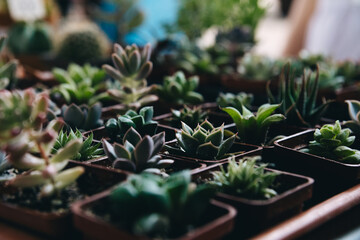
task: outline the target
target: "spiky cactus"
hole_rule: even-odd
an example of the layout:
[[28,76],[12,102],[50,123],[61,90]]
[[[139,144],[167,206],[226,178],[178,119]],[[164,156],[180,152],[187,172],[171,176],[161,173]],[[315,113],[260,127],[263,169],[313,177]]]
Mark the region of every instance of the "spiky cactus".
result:
[[224,126],[216,128],[209,122],[206,120],[200,124],[194,129],[190,128],[189,126],[182,122],[182,129],[176,133],[176,137],[178,146],[173,147],[167,145],[166,148],[170,153],[203,159],[207,159],[211,160],[220,159],[225,156],[232,146],[235,140],[236,135],[232,135],[232,136],[224,140]]
[[134,108],[136,109],[146,104],[156,101],[159,98],[155,95],[150,94],[154,90],[154,86],[147,86],[146,78],[150,73],[152,69],[152,62],[149,61],[151,53],[151,48],[148,43],[141,52],[135,44],[123,48],[118,44],[114,44],[114,53],[112,54],[112,58],[115,68],[109,65],[104,65],[103,68],[108,74],[110,76],[120,83],[121,87],[120,89],[111,89],[107,91],[113,99],[120,102],[130,108]]
[[161,171],[162,168],[167,168],[175,161],[167,159],[162,159],[158,154],[163,147],[165,143],[165,134],[166,133],[162,132],[151,137],[147,135],[143,137],[133,128],[131,127],[124,136],[123,141],[123,145],[116,143],[112,145],[103,139],[103,147],[106,154],[111,162],[113,167],[116,168],[138,173],[144,171],[153,173],[161,175],[165,175]]
[[55,39],[56,46],[55,46],[58,57],[68,61],[74,61],[79,63],[83,63],[91,61],[105,57],[110,45],[108,40],[105,35],[95,23],[84,21],[73,21],[67,23],[63,25]]

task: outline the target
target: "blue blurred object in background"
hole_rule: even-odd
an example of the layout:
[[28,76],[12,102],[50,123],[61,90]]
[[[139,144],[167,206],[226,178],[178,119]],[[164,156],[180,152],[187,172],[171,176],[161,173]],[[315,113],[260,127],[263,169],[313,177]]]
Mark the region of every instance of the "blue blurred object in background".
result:
[[[144,45],[149,42],[154,43],[158,40],[166,37],[166,33],[163,27],[164,24],[171,24],[176,22],[177,16],[177,12],[179,5],[178,0],[139,0],[138,4],[140,9],[144,12],[145,17],[144,21],[142,25],[126,35],[124,40],[126,44],[130,44],[134,43],[140,45]],[[116,41],[117,36],[116,25],[108,23],[100,22],[99,25],[112,41]],[[114,4],[104,1],[100,4],[102,11],[110,13],[114,12],[116,8]]]

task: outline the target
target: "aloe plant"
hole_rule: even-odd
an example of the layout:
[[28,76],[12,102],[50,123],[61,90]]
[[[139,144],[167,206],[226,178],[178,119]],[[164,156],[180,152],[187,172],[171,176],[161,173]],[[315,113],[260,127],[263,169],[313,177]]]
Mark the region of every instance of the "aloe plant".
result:
[[95,129],[102,126],[103,122],[101,119],[101,103],[97,103],[89,107],[89,106],[85,105],[80,105],[72,104],[68,106],[64,105],[61,109],[61,116],[65,122],[68,130],[72,129],[74,130],[78,129],[81,131],[86,131],[90,130]]
[[253,94],[249,93],[241,92],[237,94],[229,93],[220,93],[216,100],[217,104],[221,107],[223,108],[226,107],[233,107],[240,111],[242,111],[242,106],[244,106],[247,108],[251,107],[251,103],[252,103],[254,97]]
[[147,86],[146,78],[152,72],[152,62],[149,61],[151,53],[151,48],[148,43],[141,52],[135,44],[134,44],[123,49],[119,44],[114,44],[114,53],[112,55],[113,62],[116,68],[109,65],[104,65],[103,68],[109,76],[120,83],[121,87],[120,89],[110,89],[107,91],[112,98],[130,108],[134,108],[136,109],[142,106],[158,100],[156,95],[151,94],[154,90],[155,86]]
[[[15,77],[16,72],[17,64],[18,66],[18,61],[16,60],[10,60],[12,61],[6,63],[2,65],[0,63],[0,89],[4,89],[14,85],[16,80],[16,75]],[[5,45],[6,39],[6,37],[2,36],[0,36],[0,54]]]
[[351,119],[350,121],[346,121],[344,124],[348,127],[356,134],[360,134],[360,101],[354,100],[345,100],[346,104],[347,102],[349,115]]
[[158,176],[144,173],[140,175],[131,175],[126,182],[120,185],[112,191],[108,199],[106,210],[109,214],[112,221],[120,223],[121,227],[134,234],[151,238],[159,238],[164,239],[182,236],[191,229],[194,228],[205,215],[211,197],[214,196],[214,189],[208,185],[203,185],[197,186],[191,182],[191,178],[190,171],[182,171],[171,175],[169,178],[162,178]]
[[93,159],[102,156],[104,153],[100,143],[93,144],[93,133],[91,133],[83,142],[83,137],[82,133],[78,130],[77,129],[75,133],[72,128],[68,134],[64,131],[60,131],[60,132],[55,142],[51,152],[53,154],[55,154],[73,140],[79,140],[81,143],[81,147],[79,151],[73,156],[70,158],[73,160],[80,161],[84,161]]
[[63,123],[58,120],[54,120],[48,123],[47,127],[43,130],[42,126],[46,119],[46,115],[48,107],[48,98],[45,94],[36,95],[34,91],[29,89],[24,92],[15,91],[15,92],[4,91],[0,92],[0,118],[2,123],[0,129],[0,147],[5,150],[10,164],[17,169],[27,171],[27,174],[18,175],[7,183],[15,187],[26,188],[41,187],[39,193],[39,197],[47,197],[57,193],[67,186],[73,183],[85,170],[81,167],[76,167],[64,170],[69,158],[75,154],[80,149],[81,143],[77,140],[72,141],[64,148],[56,154],[50,156],[50,152],[57,136],[57,132],[61,129]]
[[93,104],[97,101],[104,100],[108,98],[107,93],[99,93],[103,90],[107,88],[106,84],[105,79],[106,74],[104,70],[93,67],[89,64],[85,64],[83,67],[77,64],[70,64],[66,70],[59,68],[54,68],[52,72],[55,78],[60,84],[51,90],[52,95],[60,94],[65,100],[68,104],[72,103],[81,104]]
[[305,71],[300,82],[297,82],[296,78],[292,72],[289,63],[283,67],[280,77],[279,89],[277,98],[272,94],[269,85],[267,87],[267,91],[270,103],[281,103],[280,112],[286,116],[286,121],[291,124],[310,127],[315,126],[326,111],[330,102],[330,101],[323,102],[321,105],[317,106],[316,102],[319,88],[319,69],[317,69],[316,76],[314,80],[311,79],[311,71],[307,75]]
[[143,137],[133,128],[131,127],[125,134],[123,138],[123,145],[116,143],[112,145],[104,139],[102,141],[104,150],[109,159],[112,163],[112,167],[120,169],[138,173],[143,171],[161,175],[167,175],[160,169],[166,169],[175,161],[167,159],[162,159],[158,154],[164,146],[165,142],[165,134],[166,133],[162,132],[151,137],[147,135]]
[[189,126],[189,127],[194,128],[199,124],[203,122],[207,117],[209,112],[204,110],[200,107],[196,106],[192,108],[191,108],[184,104],[184,108],[180,110],[171,110],[172,114],[170,120],[169,118],[170,123],[172,126],[177,128],[181,127],[181,122],[183,122]]
[[209,121],[205,120],[204,122],[200,124],[194,129],[191,128],[186,124],[182,122],[182,129],[176,133],[176,137],[178,145],[174,147],[166,145],[166,148],[170,153],[203,159],[220,159],[224,158],[232,146],[235,140],[236,134],[224,140],[224,127],[223,125],[217,128],[214,127]]
[[253,199],[268,199],[277,195],[277,193],[272,187],[274,186],[274,182],[279,173],[273,172],[266,172],[265,170],[266,164],[262,164],[257,166],[258,157],[246,157],[237,162],[234,157],[230,158],[226,169],[221,165],[220,167],[220,171],[213,172],[213,179],[209,183],[216,186],[218,190],[225,193],[248,198]]
[[130,127],[132,127],[142,136],[149,135],[151,136],[155,134],[157,129],[158,123],[152,120],[153,116],[153,109],[152,105],[147,107],[144,107],[139,110],[139,113],[133,110],[129,110],[123,115],[118,116],[117,119],[113,118],[109,119],[105,124],[105,128],[111,141],[122,142],[123,137]]
[[260,106],[256,114],[256,115],[243,106],[242,109],[242,114],[236,109],[232,107],[228,107],[221,109],[228,113],[235,123],[240,141],[247,143],[256,144],[264,144],[266,140],[266,137],[268,129],[272,124],[283,121],[285,118],[285,116],[281,114],[271,114],[281,105],[277,104],[264,104]]
[[163,85],[158,85],[157,88],[158,94],[161,99],[168,102],[178,104],[197,104],[203,102],[203,96],[195,91],[199,84],[199,80],[197,76],[194,76],[187,79],[182,71],[178,71],[172,76],[168,76],[164,78]]
[[315,130],[314,135],[314,140],[309,142],[308,148],[302,149],[302,152],[306,152],[323,157],[329,158],[340,162],[356,164],[360,163],[360,151],[349,147],[355,142],[355,136],[350,136],[351,132],[349,128],[342,129],[339,121],[336,121],[334,125],[331,124],[327,124],[320,128]]

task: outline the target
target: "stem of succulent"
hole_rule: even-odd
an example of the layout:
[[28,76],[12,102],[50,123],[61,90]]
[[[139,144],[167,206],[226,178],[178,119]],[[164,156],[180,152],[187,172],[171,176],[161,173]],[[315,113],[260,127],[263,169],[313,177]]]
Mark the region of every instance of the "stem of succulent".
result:
[[[50,162],[48,157],[45,151],[40,142],[37,142],[37,146],[39,150],[41,157],[44,159],[45,163],[45,170],[50,164]],[[57,195],[59,195],[59,192],[55,186],[55,181],[52,175],[48,176],[50,177],[51,184],[53,185]]]

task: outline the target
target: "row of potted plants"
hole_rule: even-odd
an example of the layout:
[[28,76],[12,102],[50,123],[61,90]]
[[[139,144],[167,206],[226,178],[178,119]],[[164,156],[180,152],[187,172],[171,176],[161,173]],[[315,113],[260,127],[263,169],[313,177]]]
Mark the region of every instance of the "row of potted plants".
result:
[[[179,109],[183,103],[196,104],[202,100],[200,95],[194,91],[198,83],[196,78],[187,79],[184,74],[178,73],[166,79],[161,87],[148,86],[146,79],[151,70],[150,47],[145,47],[141,52],[135,45],[124,48],[117,44],[113,56],[114,67],[109,65],[104,66],[105,72],[119,83],[117,87],[96,91],[91,83],[103,84],[102,77],[105,73],[89,66],[81,67],[73,64],[68,71],[57,69],[53,73],[62,84],[40,94],[30,89],[23,91],[1,91],[0,112],[0,145],[7,155],[2,158],[1,166],[3,182],[0,213],[4,218],[48,234],[61,236],[73,231],[68,206],[72,205],[75,226],[89,235],[89,229],[102,229],[113,237],[132,238],[134,233],[151,237],[196,238],[207,236],[214,238],[230,232],[236,213],[235,207],[239,213],[235,224],[242,223],[244,231],[237,232],[238,236],[250,236],[254,232],[300,211],[303,202],[311,197],[313,180],[307,177],[269,169],[252,159],[241,159],[246,156],[260,155],[265,152],[263,145],[275,141],[275,147],[269,148],[267,153],[276,153],[276,167],[287,169],[288,159],[299,159],[299,166],[307,167],[305,158],[317,154],[327,153],[332,160],[321,159],[331,165],[330,169],[346,169],[343,175],[352,180],[357,179],[358,151],[351,148],[354,140],[350,135],[350,130],[342,129],[338,121],[333,125],[326,125],[317,130],[310,130],[305,141],[295,147],[297,158],[284,151],[288,138],[276,141],[279,134],[286,135],[299,132],[305,127],[321,126],[321,116],[329,106],[329,102],[318,104],[316,100],[319,86],[318,77],[305,76],[299,84],[290,73],[290,68],[286,65],[280,79],[281,90],[276,98],[269,92],[271,102],[250,110],[249,101],[251,95],[220,94],[218,104],[207,104]],[[148,106],[161,96],[165,99],[174,99],[178,109],[162,116],[154,116],[154,107]],[[359,102],[349,101],[349,111],[353,121],[345,123],[355,131],[358,126]],[[115,112],[93,100],[106,99],[109,105],[120,102]],[[14,214],[25,208],[27,218],[20,219]],[[37,215],[42,224],[37,227],[32,220]],[[61,106],[51,103],[50,97],[58,104],[65,102],[72,104]],[[214,197],[222,202],[230,203],[233,207],[209,199]],[[324,170],[316,163],[309,168]],[[247,224],[261,221],[257,228]],[[189,219],[189,213],[194,214],[199,218]],[[72,102],[89,104],[94,101],[93,105],[77,105]],[[306,173],[317,180],[319,176]],[[180,171],[191,168],[191,172]],[[67,224],[64,229],[61,221]],[[301,167],[292,170],[298,172]]]

